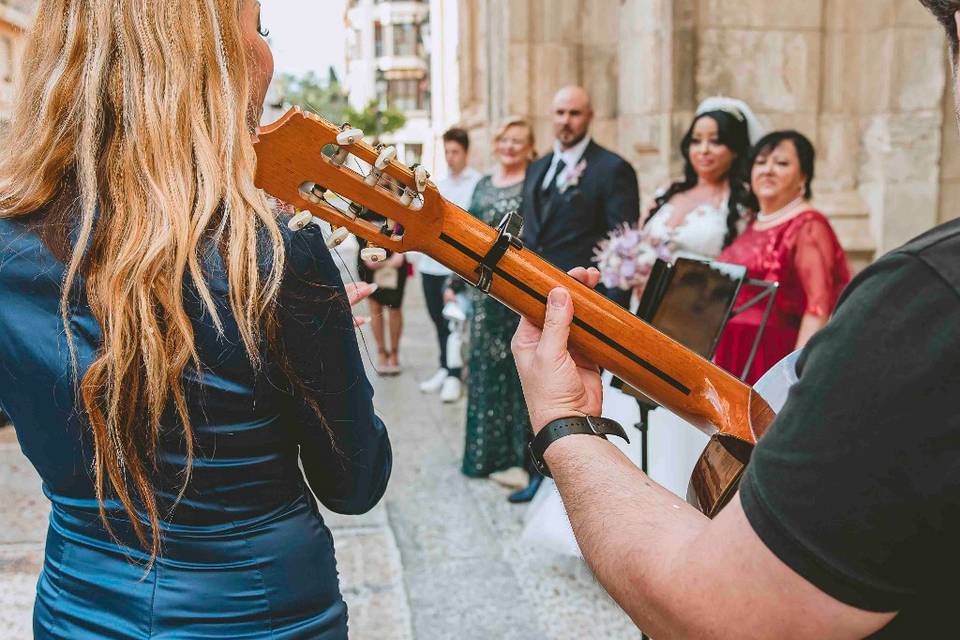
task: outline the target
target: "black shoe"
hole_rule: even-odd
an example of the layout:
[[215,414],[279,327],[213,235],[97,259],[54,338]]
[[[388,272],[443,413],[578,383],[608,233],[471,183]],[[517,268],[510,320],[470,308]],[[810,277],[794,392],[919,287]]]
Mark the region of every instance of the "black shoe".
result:
[[543,480],[543,476],[539,474],[535,474],[531,476],[528,486],[509,495],[508,500],[511,503],[525,503],[531,501],[539,488]]

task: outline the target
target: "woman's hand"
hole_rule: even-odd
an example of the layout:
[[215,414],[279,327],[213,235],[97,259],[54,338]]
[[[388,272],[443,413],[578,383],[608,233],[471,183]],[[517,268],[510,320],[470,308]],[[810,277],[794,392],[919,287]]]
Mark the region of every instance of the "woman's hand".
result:
[[[553,420],[578,415],[599,416],[602,408],[602,385],[599,370],[596,364],[568,350],[569,329],[574,313],[572,298],[565,288],[555,288],[549,295],[542,330],[524,316],[512,340],[512,348],[527,404],[533,430],[537,432]],[[593,289],[599,281],[601,275],[596,269],[574,268],[569,274]]]
[[[355,306],[368,297],[378,289],[378,285],[364,282],[346,284],[345,287],[349,303],[351,307]],[[370,321],[370,317],[362,317],[354,316],[354,323],[356,327],[360,327]]]
[[391,267],[400,269],[404,263],[404,255],[400,253],[394,253],[384,264]]

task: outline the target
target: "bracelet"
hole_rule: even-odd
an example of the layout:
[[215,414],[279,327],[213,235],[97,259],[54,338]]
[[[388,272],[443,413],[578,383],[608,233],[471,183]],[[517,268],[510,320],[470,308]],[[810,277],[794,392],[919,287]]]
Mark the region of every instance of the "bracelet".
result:
[[543,457],[546,450],[553,442],[565,436],[577,434],[593,435],[606,439],[608,435],[614,435],[622,438],[629,444],[629,438],[621,425],[616,421],[602,417],[582,416],[574,416],[555,420],[547,424],[531,441],[528,446],[535,467],[542,475],[552,478],[550,470]]

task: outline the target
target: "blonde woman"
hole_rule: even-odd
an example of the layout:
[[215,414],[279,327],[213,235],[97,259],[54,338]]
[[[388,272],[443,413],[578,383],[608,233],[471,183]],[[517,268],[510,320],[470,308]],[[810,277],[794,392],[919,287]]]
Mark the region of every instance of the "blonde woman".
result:
[[379,500],[389,476],[392,456],[384,425],[375,415],[357,344],[346,291],[317,230],[291,235],[253,183],[255,157],[251,137],[273,71],[272,56],[259,28],[259,3],[254,0],[41,0],[25,58],[24,84],[0,170],[0,300],[0,403],[15,423],[22,449],[39,471],[52,506],[44,567],[37,588],[33,630],[36,638],[346,638],[346,610],[338,585],[332,541],[309,490],[328,507],[344,514],[365,512]]
[[[486,477],[492,473],[524,465],[528,419],[516,369],[510,350],[510,342],[519,320],[518,316],[498,302],[471,288],[473,311],[471,323],[465,447],[462,472],[470,477]],[[480,179],[474,191],[469,209],[473,216],[491,225],[496,225],[505,214],[519,209],[526,169],[534,154],[534,135],[529,123],[519,118],[509,118],[501,125],[494,138],[494,151],[497,163],[492,173]]]

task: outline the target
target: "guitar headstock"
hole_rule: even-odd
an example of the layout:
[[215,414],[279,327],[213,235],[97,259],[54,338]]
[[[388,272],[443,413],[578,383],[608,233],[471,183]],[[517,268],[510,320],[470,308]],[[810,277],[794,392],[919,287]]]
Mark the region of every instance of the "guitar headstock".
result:
[[[423,169],[412,170],[396,161],[393,147],[376,148],[363,141],[361,131],[335,125],[312,113],[294,107],[276,122],[259,128],[255,148],[258,158],[255,182],[258,188],[299,210],[305,210],[337,227],[343,227],[373,244],[398,252],[420,250],[428,235],[438,235],[442,216],[442,198]],[[381,225],[360,218],[364,208],[387,219],[387,224]],[[350,206],[342,209],[331,205],[327,194],[333,194]]]

